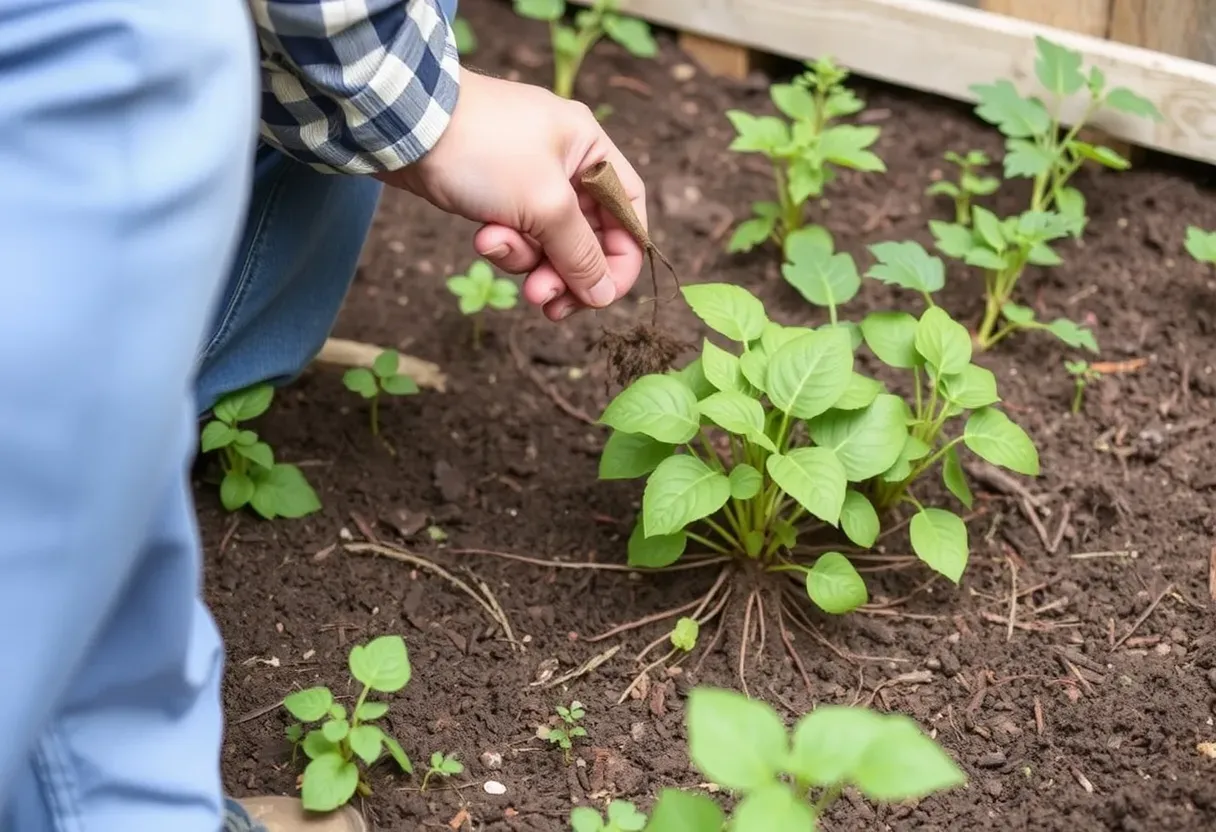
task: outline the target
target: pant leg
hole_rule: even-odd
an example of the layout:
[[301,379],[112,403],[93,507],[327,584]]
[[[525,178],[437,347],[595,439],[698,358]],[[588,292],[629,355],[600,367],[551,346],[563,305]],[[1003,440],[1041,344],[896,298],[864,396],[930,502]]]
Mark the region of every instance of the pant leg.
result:
[[199,549],[186,472],[197,441],[192,370],[235,246],[248,193],[256,123],[256,61],[251,25],[242,0],[2,0],[0,10],[0,245],[5,267],[0,283],[0,676],[0,708],[8,726],[0,751],[0,829],[4,832],[216,832],[220,818],[218,677],[222,655],[214,626],[199,602]]

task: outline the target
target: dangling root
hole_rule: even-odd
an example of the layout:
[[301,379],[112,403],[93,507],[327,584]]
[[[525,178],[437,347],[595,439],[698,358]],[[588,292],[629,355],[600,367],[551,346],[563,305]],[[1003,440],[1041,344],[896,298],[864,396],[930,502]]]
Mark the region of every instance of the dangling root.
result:
[[720,571],[714,583],[705,595],[700,598],[679,607],[646,616],[617,626],[601,634],[584,639],[588,643],[593,643],[661,621],[671,618],[693,609],[703,609],[707,603],[718,591],[725,582],[727,577],[733,570],[733,566],[727,566]]

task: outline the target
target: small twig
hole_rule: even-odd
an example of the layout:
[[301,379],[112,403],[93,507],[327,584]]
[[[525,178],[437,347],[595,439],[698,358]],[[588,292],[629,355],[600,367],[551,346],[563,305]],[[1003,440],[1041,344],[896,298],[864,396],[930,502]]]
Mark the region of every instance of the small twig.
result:
[[1121,637],[1116,642],[1113,649],[1117,649],[1132,635],[1136,632],[1139,628],[1151,615],[1156,609],[1161,602],[1173,589],[1173,584],[1171,583],[1155,598],[1149,606],[1136,620],[1128,631]]
[[904,673],[892,678],[885,680],[877,685],[871,693],[869,699],[865,702],[864,707],[870,707],[880,692],[888,687],[904,684],[927,684],[933,682],[933,673],[928,670],[918,670]]
[[1018,594],[1017,593],[1017,567],[1012,557],[1005,556],[1009,566],[1011,579],[1011,585],[1009,602],[1008,623],[1006,634],[1006,642],[1012,641],[1015,625]]
[[1061,516],[1058,528],[1047,550],[1048,553],[1053,555],[1058,551],[1069,524],[1071,512],[1071,504],[1066,502],[1061,511]]
[[1086,776],[1077,768],[1070,766],[1070,771],[1081,787],[1089,794],[1094,794],[1095,788]]
[[268,705],[256,709],[238,717],[230,722],[233,725],[239,725],[253,720],[271,713],[283,705],[284,699],[280,699]]
[[681,557],[681,562],[670,566],[654,569],[623,564],[571,561],[557,561],[492,550],[472,548],[444,549],[446,555],[476,555],[500,558],[548,568],[621,572],[664,573],[693,570],[716,564],[727,562],[730,558],[723,556],[709,556],[702,558]]
[[707,598],[712,598],[726,580],[732,569],[728,567],[721,570],[715,582],[703,596],[679,607],[652,614],[636,620],[619,625],[601,634],[583,639],[588,643],[593,643],[660,621],[673,617],[687,611],[695,609],[703,609]]
[[1045,723],[1042,705],[1038,696],[1033,697],[1033,705],[1036,728],[1037,735],[1041,736],[1045,730]]
[[1138,558],[1139,552],[1135,550],[1110,550],[1108,551],[1100,551],[1086,552],[1070,554],[1068,557],[1072,559],[1122,558]]
[[608,661],[621,649],[621,645],[614,645],[613,647],[592,657],[575,669],[561,676],[548,681],[541,686],[547,690],[588,674]]
[[1062,655],[1057,655],[1057,657],[1064,666],[1066,670],[1074,676],[1081,684],[1081,685],[1090,696],[1094,696],[1095,692],[1089,681],[1084,676],[1074,664]]
[[[234,514],[219,544],[218,553],[223,555],[236,532],[240,522],[241,514]],[[1216,554],[1216,549],[1213,553]]]
[[621,705],[644,677],[648,676],[650,671],[667,661],[678,652],[678,648],[673,647],[668,653],[657,659],[644,667],[633,679],[617,699],[616,704]]

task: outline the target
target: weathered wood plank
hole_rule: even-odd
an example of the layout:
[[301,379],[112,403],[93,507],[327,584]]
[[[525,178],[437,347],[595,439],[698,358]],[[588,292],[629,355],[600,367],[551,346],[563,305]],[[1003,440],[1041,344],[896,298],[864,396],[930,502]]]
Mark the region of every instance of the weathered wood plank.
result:
[[753,51],[748,47],[688,32],[680,32],[678,42],[681,49],[708,73],[715,76],[741,80],[745,79],[751,71]]
[[981,0],[979,7],[983,10],[1062,29],[1102,38],[1107,37],[1111,8],[1111,0]]
[[[1104,71],[1112,85],[1125,85],[1153,100],[1167,117],[1161,125],[1116,113],[1102,113],[1095,123],[1109,134],[1134,144],[1205,161],[1216,161],[1216,66],[937,0],[621,0],[622,10],[660,24],[802,60],[829,53],[856,73],[961,100],[974,101],[971,85],[1007,77],[1024,90],[1038,90],[1034,77],[1035,35],[1043,35],[1078,51]],[[1078,116],[1083,105],[1080,97],[1061,111],[1065,123]]]
[[1151,49],[1171,55],[1209,63],[1216,63],[1216,0],[1113,0],[1109,37],[1113,40]]

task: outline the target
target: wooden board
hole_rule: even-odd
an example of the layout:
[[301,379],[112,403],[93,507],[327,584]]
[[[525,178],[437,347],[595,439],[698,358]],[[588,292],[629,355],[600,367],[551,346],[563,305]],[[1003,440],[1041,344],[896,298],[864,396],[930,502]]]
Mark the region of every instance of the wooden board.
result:
[[1102,38],[1107,37],[1112,0],[981,0],[979,7],[987,11],[1066,30]]
[[753,53],[748,47],[707,37],[690,32],[680,32],[678,43],[682,50],[707,72],[715,76],[742,80],[746,78],[751,70],[751,57]]
[[[1095,123],[1109,134],[1135,144],[1194,159],[1216,162],[1216,66],[937,0],[620,0],[621,10],[664,25],[802,60],[828,53],[859,74],[961,100],[974,101],[971,85],[1008,77],[1024,91],[1038,91],[1034,75],[1035,35],[1043,35],[1080,52],[1104,71],[1112,85],[1125,85],[1154,101],[1167,118],[1161,125],[1116,113],[1102,113]],[[1065,124],[1078,116],[1085,102],[1079,96],[1060,111]]]
[[1147,48],[1172,55],[1209,63],[1216,63],[1216,0],[1112,0],[1112,5],[1109,37],[1113,40]]

